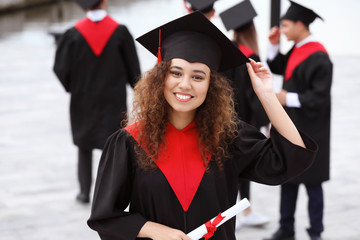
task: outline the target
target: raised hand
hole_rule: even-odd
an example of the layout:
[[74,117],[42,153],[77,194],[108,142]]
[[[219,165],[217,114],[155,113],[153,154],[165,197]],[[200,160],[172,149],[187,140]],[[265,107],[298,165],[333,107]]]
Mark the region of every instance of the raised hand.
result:
[[250,63],[247,63],[248,72],[250,76],[252,83],[253,88],[255,92],[258,96],[260,98],[259,94],[272,93],[273,93],[273,80],[272,75],[269,69],[265,67],[263,63],[259,62],[255,62],[254,60],[250,59]]
[[279,44],[280,40],[280,31],[279,27],[275,26],[271,28],[270,32],[268,37],[270,42],[274,45]]
[[287,114],[277,98],[273,90],[273,86],[272,75],[269,69],[265,67],[262,63],[250,59],[250,63],[247,63],[247,66],[254,90],[263,106],[271,122],[272,126],[276,128],[279,133],[291,142],[302,147],[306,147],[298,131],[293,123]]

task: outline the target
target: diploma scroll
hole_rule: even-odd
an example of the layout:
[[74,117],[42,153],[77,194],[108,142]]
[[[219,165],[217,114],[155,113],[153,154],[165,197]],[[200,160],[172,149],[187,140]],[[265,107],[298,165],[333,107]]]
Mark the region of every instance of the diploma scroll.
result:
[[[221,212],[221,216],[225,217],[216,225],[217,228],[230,219],[236,215],[250,206],[250,205],[249,201],[245,198],[244,198],[233,206],[228,209],[222,213]],[[189,237],[193,240],[197,240],[201,238],[206,234],[208,233],[207,229],[204,223],[202,225],[195,229],[186,235]],[[213,222],[216,217],[215,217],[210,221]]]

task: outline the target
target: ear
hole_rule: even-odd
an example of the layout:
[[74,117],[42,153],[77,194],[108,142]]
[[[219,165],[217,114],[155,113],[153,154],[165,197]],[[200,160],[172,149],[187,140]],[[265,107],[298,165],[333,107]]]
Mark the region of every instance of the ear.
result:
[[299,20],[295,22],[296,27],[297,29],[302,31],[306,29],[307,29],[307,28],[303,22]]
[[105,9],[107,5],[107,0],[102,0],[102,5],[101,5],[103,9]]

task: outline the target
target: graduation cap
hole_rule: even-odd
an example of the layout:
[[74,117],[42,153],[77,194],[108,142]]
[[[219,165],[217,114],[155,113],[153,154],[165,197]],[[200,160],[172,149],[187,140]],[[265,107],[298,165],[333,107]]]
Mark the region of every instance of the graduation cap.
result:
[[317,17],[323,20],[319,15],[312,10],[305,7],[301,5],[290,0],[291,5],[290,6],[287,11],[281,18],[281,20],[288,19],[288,20],[297,21],[301,21],[306,25],[308,25],[314,21]]
[[200,12],[196,11],[167,23],[135,39],[153,54],[158,57],[158,62],[162,60],[167,61],[176,58],[180,58],[190,62],[198,62],[206,64],[211,70],[222,71],[236,67],[250,61],[245,56],[225,35]]
[[211,11],[213,8],[214,2],[217,0],[185,0],[191,4],[191,9],[194,11],[200,11],[204,13]]
[[249,0],[245,0],[221,13],[220,12],[220,16],[224,24],[224,25],[228,31],[232,29],[237,29],[247,24],[253,20],[253,18],[257,16],[257,14],[255,10]]
[[93,7],[99,3],[100,3],[101,0],[75,0],[79,6],[85,10],[87,10]]

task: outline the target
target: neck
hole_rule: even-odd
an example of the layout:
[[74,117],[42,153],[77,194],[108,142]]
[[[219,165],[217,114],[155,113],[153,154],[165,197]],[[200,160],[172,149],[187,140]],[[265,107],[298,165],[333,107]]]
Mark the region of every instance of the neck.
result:
[[300,42],[312,34],[308,31],[304,31],[304,32],[300,34],[298,38],[296,39],[295,43],[299,43]]
[[86,14],[87,18],[89,18],[91,21],[96,22],[102,21],[107,15],[106,11],[102,9],[95,9],[97,10],[92,10],[87,12]]
[[103,0],[100,6],[100,9],[105,10],[106,10],[106,1]]
[[176,112],[172,111],[169,115],[169,121],[176,129],[181,130],[185,128],[187,126],[193,121],[195,117],[196,111],[190,112]]

